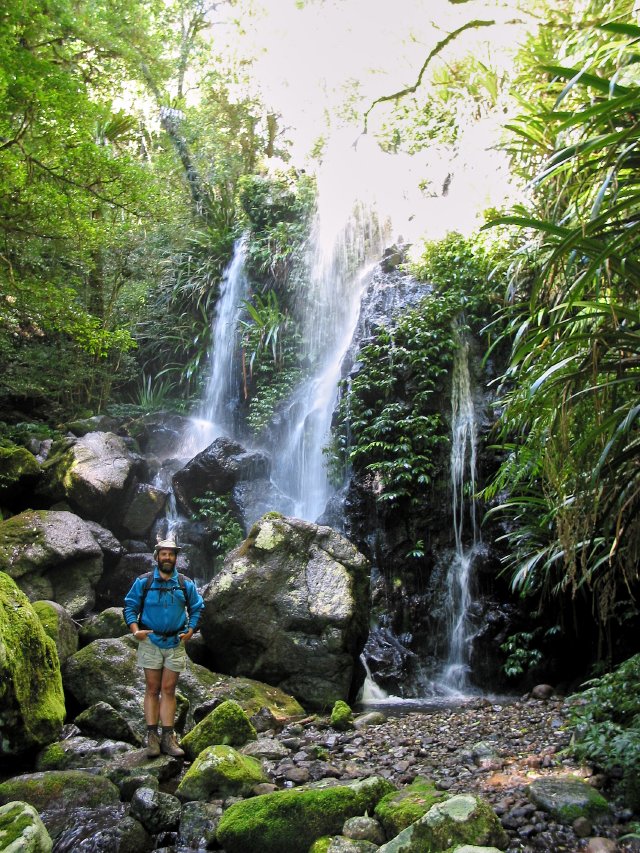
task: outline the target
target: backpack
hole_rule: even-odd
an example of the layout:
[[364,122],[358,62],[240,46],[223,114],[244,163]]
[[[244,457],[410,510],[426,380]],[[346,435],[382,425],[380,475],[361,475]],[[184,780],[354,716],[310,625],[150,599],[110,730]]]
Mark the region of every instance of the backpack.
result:
[[[138,615],[138,622],[142,617],[145,602],[148,592],[152,585],[154,577],[154,571],[150,571],[139,576],[140,579],[145,577],[146,581],[142,593]],[[178,581],[185,598],[187,612],[189,619],[191,616],[191,609],[187,595],[185,574],[178,573]]]

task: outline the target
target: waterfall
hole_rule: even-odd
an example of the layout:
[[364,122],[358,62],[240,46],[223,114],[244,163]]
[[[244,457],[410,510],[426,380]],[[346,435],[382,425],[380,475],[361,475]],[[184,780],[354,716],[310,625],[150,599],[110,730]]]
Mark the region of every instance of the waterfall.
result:
[[[468,686],[469,648],[471,637],[468,615],[471,598],[471,572],[474,553],[480,541],[476,518],[475,496],[476,492],[476,470],[477,424],[469,368],[469,344],[464,334],[455,329],[458,342],[452,374],[452,425],[450,467],[453,523],[455,550],[448,572],[446,605],[448,626],[448,653],[439,680],[440,685],[446,689],[462,691]],[[470,536],[465,536],[465,522],[470,524]]]
[[274,442],[272,479],[281,491],[293,499],[296,516],[314,522],[322,514],[333,491],[326,468],[324,451],[330,438],[331,419],[336,406],[343,359],[351,343],[358,320],[363,292],[383,248],[384,231],[376,211],[375,201],[367,198],[363,188],[371,184],[370,176],[357,153],[340,151],[337,163],[328,162],[318,180],[318,208],[310,242],[308,283],[304,293],[304,305],[301,311],[301,334],[305,349],[303,359],[310,367],[309,374],[292,395],[283,417],[281,429]]
[[238,368],[234,355],[237,338],[236,328],[241,305],[248,293],[248,282],[245,270],[245,239],[241,238],[235,242],[233,257],[223,275],[215,314],[212,325],[210,365],[208,379],[200,412],[192,419],[189,434],[185,439],[184,452],[192,456],[206,448],[217,436],[233,434],[233,413],[237,402]]

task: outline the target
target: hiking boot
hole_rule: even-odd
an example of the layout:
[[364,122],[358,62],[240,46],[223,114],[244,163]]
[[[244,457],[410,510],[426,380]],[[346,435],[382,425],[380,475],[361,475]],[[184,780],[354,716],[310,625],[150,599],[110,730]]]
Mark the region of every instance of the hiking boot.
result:
[[160,739],[157,732],[150,730],[147,735],[146,754],[147,758],[154,758],[160,756],[161,748]]
[[172,731],[170,732],[163,732],[160,744],[160,749],[164,754],[175,757],[182,757],[186,754],[184,751],[178,744],[175,733]]

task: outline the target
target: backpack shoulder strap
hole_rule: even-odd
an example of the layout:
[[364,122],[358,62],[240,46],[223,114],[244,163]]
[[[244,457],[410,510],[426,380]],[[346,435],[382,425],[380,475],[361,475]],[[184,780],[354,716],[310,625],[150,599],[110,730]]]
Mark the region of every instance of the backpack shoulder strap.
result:
[[191,617],[191,609],[187,593],[186,584],[186,578],[184,574],[178,572],[178,581],[181,588],[183,592],[185,599],[187,611],[189,618]]
[[145,584],[143,589],[139,607],[138,620],[142,617],[142,615],[146,598],[153,581],[154,573],[152,570],[139,576],[139,579],[145,579]]

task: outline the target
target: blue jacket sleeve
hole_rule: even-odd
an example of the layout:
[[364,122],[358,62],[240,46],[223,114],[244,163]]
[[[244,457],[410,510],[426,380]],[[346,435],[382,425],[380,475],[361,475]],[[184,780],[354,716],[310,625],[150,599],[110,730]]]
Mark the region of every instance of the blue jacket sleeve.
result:
[[142,599],[142,590],[144,581],[137,578],[124,598],[125,604],[123,610],[123,614],[125,621],[128,626],[132,623],[138,621],[139,610]]
[[186,591],[188,598],[190,610],[190,615],[188,623],[188,627],[195,630],[198,624],[204,605],[204,601],[197,589],[196,584],[187,579],[186,586]]

